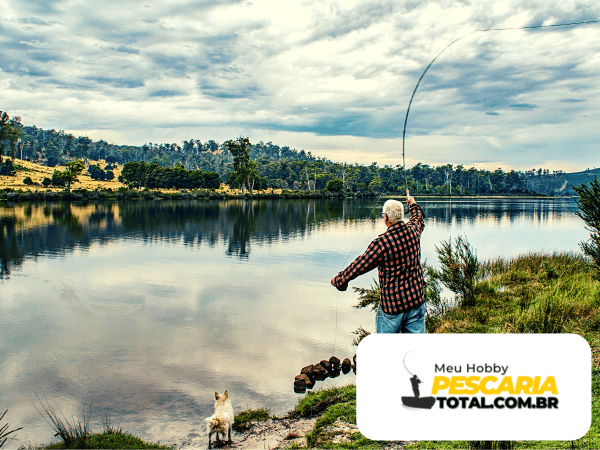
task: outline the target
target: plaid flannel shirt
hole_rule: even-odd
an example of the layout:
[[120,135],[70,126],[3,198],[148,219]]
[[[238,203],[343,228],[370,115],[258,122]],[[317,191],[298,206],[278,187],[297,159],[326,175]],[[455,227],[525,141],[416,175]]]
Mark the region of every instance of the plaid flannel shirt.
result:
[[419,307],[424,301],[424,280],[420,260],[421,253],[420,244],[420,237],[424,227],[424,213],[419,205],[414,204],[410,206],[409,223],[400,222],[391,226],[370,244],[366,251],[335,277],[334,282],[338,290],[347,290],[348,282],[378,266],[380,291],[380,303],[382,311],[393,316]]

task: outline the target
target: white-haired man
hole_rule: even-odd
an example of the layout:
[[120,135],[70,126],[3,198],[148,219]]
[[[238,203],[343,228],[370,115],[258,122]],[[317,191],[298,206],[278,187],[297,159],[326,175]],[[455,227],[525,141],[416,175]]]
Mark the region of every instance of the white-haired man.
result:
[[347,289],[349,281],[377,267],[379,273],[380,301],[376,319],[377,333],[425,333],[424,319],[425,315],[424,292],[424,282],[420,259],[421,254],[420,239],[424,226],[424,213],[413,197],[409,195],[406,200],[409,207],[409,223],[404,223],[404,204],[395,200],[389,200],[384,203],[382,215],[388,230],[371,242],[367,250],[347,267],[331,280],[331,284],[342,292]]

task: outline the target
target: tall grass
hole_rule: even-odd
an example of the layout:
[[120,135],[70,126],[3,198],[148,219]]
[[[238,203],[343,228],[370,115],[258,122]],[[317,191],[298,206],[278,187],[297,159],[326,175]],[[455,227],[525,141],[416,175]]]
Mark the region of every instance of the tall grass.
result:
[[[22,427],[8,431],[10,424],[6,423],[0,427],[0,448],[4,446],[8,439],[14,439],[13,437],[9,438],[8,436],[13,433],[17,431],[22,429]],[[0,421],[1,421],[5,418],[4,417],[8,411],[8,408],[0,417]]]
[[89,426],[89,421],[91,420],[93,409],[92,402],[89,407],[87,415],[83,410],[83,423],[74,417],[72,417],[70,422],[59,409],[60,415],[56,411],[49,401],[45,397],[46,404],[42,401],[36,393],[35,394],[44,411],[45,415],[38,409],[38,411],[55,432],[55,436],[59,437],[67,448],[85,448],[87,439],[91,432]]
[[480,262],[477,279],[473,288],[473,302],[463,302],[447,311],[442,317],[432,317],[426,323],[428,332],[433,333],[575,333],[585,338],[592,349],[593,420],[591,428],[585,436],[575,441],[490,441],[440,442],[424,441],[407,446],[412,449],[441,448],[600,448],[600,424],[598,420],[598,393],[600,367],[600,281],[596,277],[596,269],[593,261],[581,254],[569,253],[532,253],[514,258],[501,258]]

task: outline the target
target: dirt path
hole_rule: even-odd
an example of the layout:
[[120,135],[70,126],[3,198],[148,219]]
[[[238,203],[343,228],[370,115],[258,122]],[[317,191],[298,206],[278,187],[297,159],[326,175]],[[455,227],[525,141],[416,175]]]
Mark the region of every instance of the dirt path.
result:
[[[295,444],[301,447],[305,447],[307,443],[304,436],[312,430],[318,417],[310,419],[271,419],[263,421],[253,422],[246,431],[232,434],[232,444],[228,445],[225,441],[215,445],[213,437],[213,448],[234,449],[268,450],[283,449]],[[323,430],[328,436],[327,440],[333,443],[341,443],[350,442],[352,434],[358,432],[357,426],[353,424],[338,421]],[[200,448],[206,449],[208,445],[207,436],[196,436],[180,442],[177,448],[184,450]],[[382,450],[403,450],[408,442],[398,441],[400,442],[391,442]]]
[[[225,443],[215,445],[213,436],[213,448],[238,449],[250,449],[263,450],[285,448],[293,443],[297,443],[302,446],[306,444],[305,434],[312,430],[317,419],[316,417],[311,419],[271,419],[263,421],[252,422],[246,431],[237,433],[233,433],[232,438],[233,443],[230,446]],[[207,436],[193,436],[181,441],[177,447],[185,450],[195,448],[207,448],[208,444],[208,440]]]

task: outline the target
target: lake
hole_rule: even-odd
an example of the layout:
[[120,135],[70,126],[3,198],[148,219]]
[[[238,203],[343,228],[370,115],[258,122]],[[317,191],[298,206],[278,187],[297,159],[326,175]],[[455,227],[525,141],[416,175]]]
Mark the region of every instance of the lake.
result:
[[[42,410],[36,394],[71,419],[93,402],[92,430],[100,430],[102,418],[109,414],[112,424],[147,440],[176,443],[191,439],[204,444],[205,418],[213,413],[214,392],[228,390],[235,410],[266,407],[279,416],[293,408],[300,396],[293,391],[293,380],[303,367],[334,355],[341,359],[354,356],[353,333],[359,326],[374,330],[374,312],[351,308],[358,300],[352,289],[338,294],[329,281],[386,228],[379,216],[382,201],[334,200],[135,201],[131,202],[0,204],[0,413],[9,408],[5,419],[13,428],[24,427],[17,435],[23,445],[49,443],[55,434],[37,410]],[[435,247],[442,241],[465,234],[481,259],[515,256],[532,251],[580,251],[578,243],[590,237],[572,199],[430,199],[417,199],[426,213],[426,226],[422,239],[422,260],[437,266]],[[328,387],[356,381],[353,373],[317,383],[317,387]],[[349,286],[370,287],[377,271],[355,279]]]

